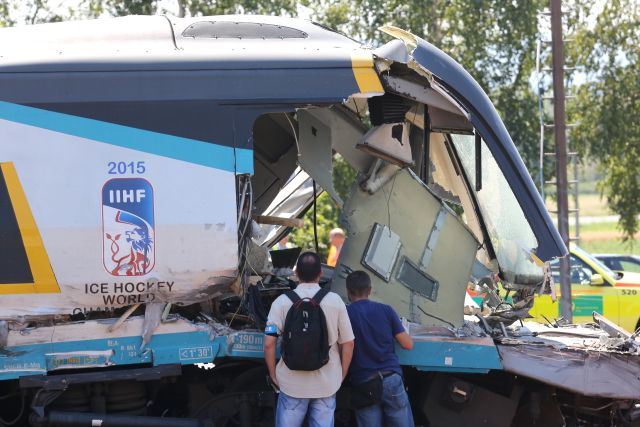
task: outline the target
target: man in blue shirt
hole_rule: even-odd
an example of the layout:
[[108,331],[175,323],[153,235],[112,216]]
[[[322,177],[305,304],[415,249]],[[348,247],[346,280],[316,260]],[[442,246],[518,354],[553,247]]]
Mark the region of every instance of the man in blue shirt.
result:
[[347,309],[355,337],[355,347],[349,371],[354,390],[360,385],[380,378],[382,382],[382,392],[380,402],[356,409],[356,419],[359,427],[376,427],[385,425],[389,427],[414,427],[411,409],[403,381],[401,368],[393,347],[396,340],[403,349],[413,349],[413,341],[404,328],[397,314],[391,306],[368,300],[372,289],[369,275],[363,271],[354,271],[346,278],[346,285],[350,302]]

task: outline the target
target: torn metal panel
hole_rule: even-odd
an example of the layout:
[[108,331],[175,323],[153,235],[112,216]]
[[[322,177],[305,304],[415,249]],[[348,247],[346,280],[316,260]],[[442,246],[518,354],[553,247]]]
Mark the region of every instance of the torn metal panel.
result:
[[6,347],[8,343],[9,329],[8,321],[2,320],[0,322],[0,351],[3,351]]
[[532,322],[525,322],[525,327],[510,328],[510,336],[499,338],[497,347],[506,371],[529,378],[582,395],[618,399],[637,399],[640,394],[640,353],[637,346],[630,351],[624,349],[622,339],[611,339],[607,333],[597,328],[574,326],[554,328]]
[[[339,153],[352,167],[361,172],[367,171],[372,161],[371,156],[356,149],[356,144],[362,137],[366,133],[367,129],[360,120],[347,110],[339,107],[334,107],[330,108],[312,108],[304,110],[304,116],[311,116],[323,124],[323,127],[328,134],[331,142],[332,149]],[[356,106],[361,105],[361,112],[367,112],[367,101],[356,100]]]
[[252,184],[254,204],[257,212],[262,212],[272,202],[295,169],[298,156],[293,126],[288,113],[266,114],[258,117],[254,124],[252,133],[253,145],[254,173],[252,179]]
[[458,105],[459,104],[447,94],[442,94],[442,89],[434,90],[424,82],[421,83],[401,77],[390,74],[382,74],[383,81],[391,91],[403,96],[417,101],[422,104],[428,105],[430,109],[434,108],[456,115],[462,116],[462,118],[467,119],[467,123],[466,127],[473,127],[468,121],[468,113]]
[[429,106],[428,108],[431,130],[435,132],[449,133],[458,133],[473,134],[473,127],[469,121],[456,114],[437,108]]
[[[431,105],[427,105],[428,116],[429,120],[429,131],[433,132],[448,133],[452,133],[473,134],[473,125],[467,119],[462,116],[443,109],[438,108]],[[425,118],[424,113],[425,109],[423,104],[419,104],[412,107],[405,115],[406,119],[421,129],[425,129]]]
[[[555,228],[520,156],[497,112],[482,89],[463,67],[443,52],[425,41],[406,31],[393,27],[383,27],[381,30],[403,41],[409,54],[407,65],[419,74],[432,82],[431,87],[436,90],[436,85],[442,86],[443,91],[460,104],[470,115],[470,121],[483,137],[509,185],[527,221],[539,244],[535,253],[543,262],[553,258],[566,255],[567,250]],[[484,208],[490,209],[489,205]]]
[[411,151],[411,146],[409,140],[409,124],[405,122],[403,123],[386,123],[373,127],[370,131],[366,133],[358,143],[357,148],[385,161],[402,167],[413,165],[414,162]]
[[[443,205],[411,171],[402,169],[373,194],[362,190],[359,186],[354,188],[343,210],[343,218],[348,234],[334,275],[332,288],[346,298],[345,277],[350,271],[366,268],[361,261],[370,241],[372,231],[376,223],[387,227],[399,236],[402,245],[388,282],[372,273],[373,299],[393,306],[400,315],[425,324],[450,324],[460,326],[463,320],[462,307],[472,265],[476,255],[478,244],[473,235],[453,213],[446,216],[428,268],[424,270],[411,270],[410,265],[419,266],[432,227],[439,211]],[[402,270],[406,273],[412,271],[412,280],[404,283],[398,275]],[[436,287],[446,291],[437,292],[436,302],[428,298]],[[452,265],[452,254],[455,254],[455,261]]]
[[637,399],[640,394],[640,358],[636,355],[569,349],[561,350],[533,344],[522,344],[518,345],[497,345],[505,371],[529,378],[582,395],[618,399]]
[[160,324],[162,315],[164,311],[165,305],[164,303],[150,303],[145,305],[145,312],[143,325],[142,338],[142,342],[140,350],[143,350],[149,343],[153,335]]
[[381,46],[374,50],[374,54],[379,58],[386,60],[395,62],[406,63],[409,59],[409,55],[406,47],[404,43],[400,40],[396,39],[389,42]]
[[327,125],[308,113],[304,110],[298,110],[297,114],[299,134],[298,139],[299,148],[298,159],[301,168],[305,170],[317,183],[321,187],[329,194],[339,207],[344,203],[333,186],[333,171],[332,160],[333,154],[331,136],[331,129]]

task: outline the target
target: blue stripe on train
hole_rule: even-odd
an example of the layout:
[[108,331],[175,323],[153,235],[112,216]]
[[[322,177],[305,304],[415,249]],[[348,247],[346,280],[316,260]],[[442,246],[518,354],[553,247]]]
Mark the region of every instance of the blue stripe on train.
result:
[[[43,374],[59,369],[103,367],[107,365],[166,364],[180,364],[209,363],[221,357],[263,358],[263,334],[259,332],[238,332],[228,336],[218,336],[212,339],[208,331],[199,331],[154,335],[146,349],[140,350],[142,338],[137,336],[48,343],[11,347],[0,353],[0,380],[16,379],[22,376]],[[503,369],[495,346],[461,342],[441,341],[416,341],[413,351],[397,350],[401,365],[416,367],[420,370],[431,371],[466,372],[487,372],[493,369]]]
[[248,149],[235,148],[206,142],[149,131],[96,120],[0,101],[0,118],[11,121],[93,140],[121,147],[180,160],[205,166],[240,173],[253,173],[253,151]]

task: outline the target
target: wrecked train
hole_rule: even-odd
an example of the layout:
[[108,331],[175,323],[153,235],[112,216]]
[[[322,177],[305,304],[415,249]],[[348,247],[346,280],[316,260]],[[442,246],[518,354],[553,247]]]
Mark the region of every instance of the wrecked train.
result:
[[[548,261],[567,253],[498,114],[481,88],[460,65],[426,41],[391,26],[380,29],[396,39],[374,50],[308,21],[261,16],[222,16],[181,19],[157,16],[46,24],[0,30],[0,395],[0,425],[66,426],[125,425],[164,426],[268,426],[273,422],[274,394],[266,385],[261,332],[270,301],[294,285],[288,259],[267,250],[293,227],[324,191],[342,208],[347,238],[336,267],[325,269],[324,283],[345,297],[344,277],[352,269],[365,268],[373,275],[374,298],[392,305],[407,320],[416,344],[412,351],[399,351],[418,424],[435,426],[480,423],[494,426],[637,425],[640,418],[640,365],[636,337],[597,317],[604,328],[522,325],[535,294],[549,289]],[[340,156],[359,173],[347,198],[342,201],[332,182],[334,156]],[[469,282],[486,289],[488,312],[463,311]],[[337,424],[351,424],[347,385],[338,396]],[[498,282],[513,293],[513,303],[505,303],[496,292]]]

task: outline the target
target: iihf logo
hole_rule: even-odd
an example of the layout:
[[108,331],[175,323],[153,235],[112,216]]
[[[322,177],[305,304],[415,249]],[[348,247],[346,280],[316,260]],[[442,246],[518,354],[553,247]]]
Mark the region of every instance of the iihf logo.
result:
[[149,182],[141,178],[118,178],[107,181],[103,187],[102,192],[103,238],[103,262],[107,271],[114,276],[141,276],[150,272],[153,268],[155,261],[155,242],[153,188]]

